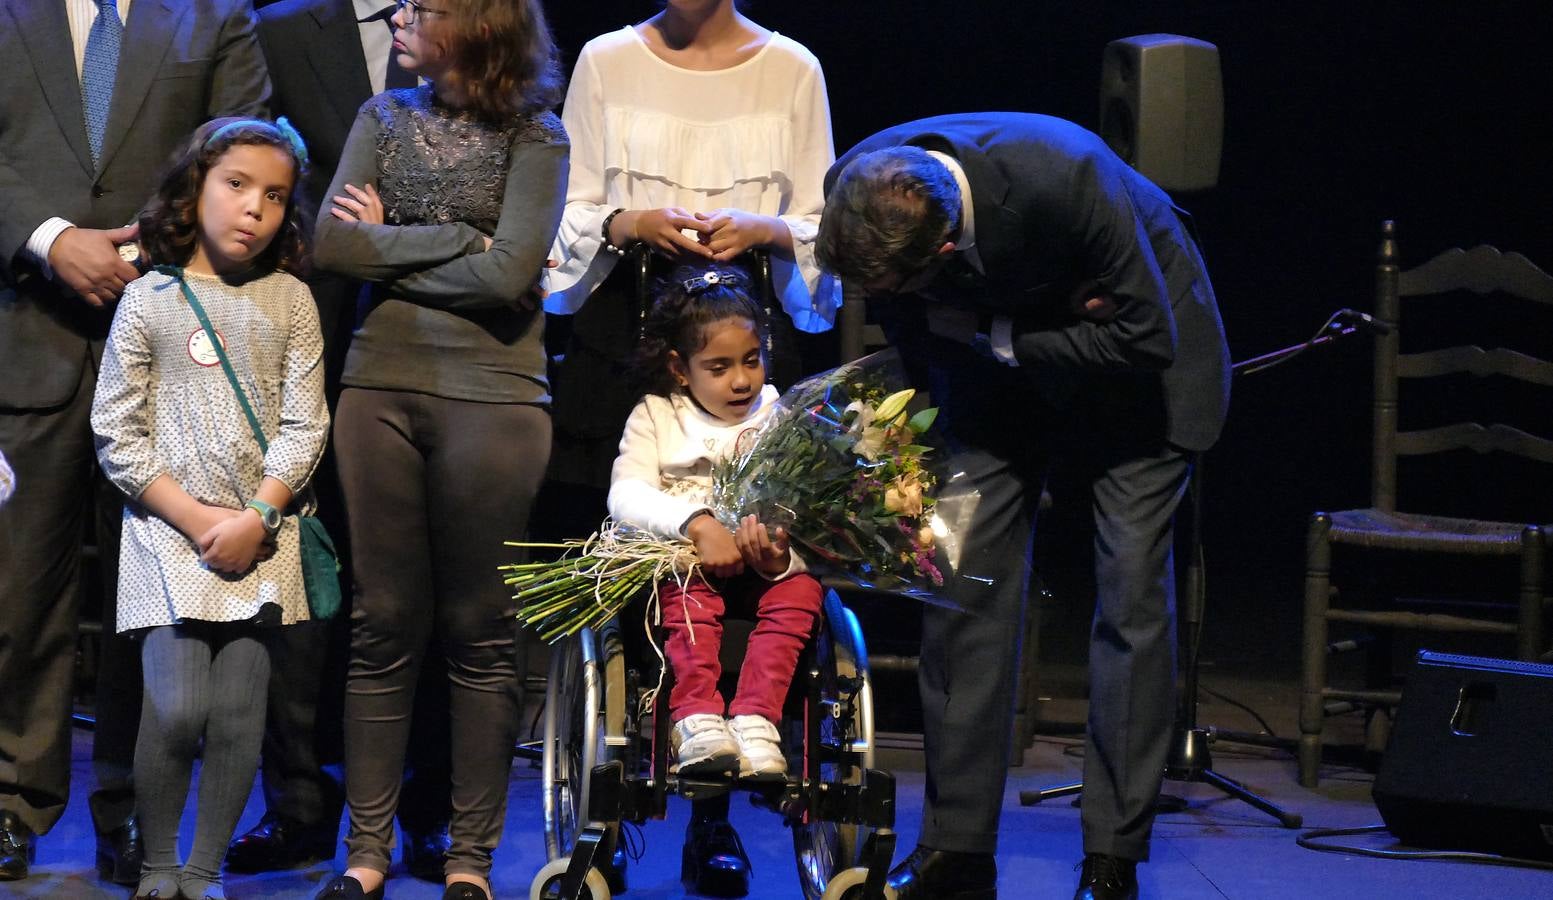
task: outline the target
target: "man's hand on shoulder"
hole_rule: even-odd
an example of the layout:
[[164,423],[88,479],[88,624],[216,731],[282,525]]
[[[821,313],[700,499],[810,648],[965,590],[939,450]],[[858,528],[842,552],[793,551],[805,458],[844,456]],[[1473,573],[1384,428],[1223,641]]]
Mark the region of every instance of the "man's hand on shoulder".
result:
[[122,293],[126,284],[139,276],[138,270],[119,255],[118,246],[133,241],[138,237],[138,224],[110,230],[90,229],[72,226],[59,234],[49,248],[48,263],[56,279],[92,305],[99,307],[118,298]]

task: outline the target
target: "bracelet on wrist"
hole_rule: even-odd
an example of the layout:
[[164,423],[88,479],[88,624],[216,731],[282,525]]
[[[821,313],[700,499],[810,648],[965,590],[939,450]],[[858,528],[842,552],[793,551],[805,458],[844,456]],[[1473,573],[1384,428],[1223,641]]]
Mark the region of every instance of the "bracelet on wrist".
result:
[[614,219],[626,210],[623,208],[616,208],[604,218],[601,230],[604,250],[619,256],[624,256],[627,251],[612,242],[610,238],[610,227]]

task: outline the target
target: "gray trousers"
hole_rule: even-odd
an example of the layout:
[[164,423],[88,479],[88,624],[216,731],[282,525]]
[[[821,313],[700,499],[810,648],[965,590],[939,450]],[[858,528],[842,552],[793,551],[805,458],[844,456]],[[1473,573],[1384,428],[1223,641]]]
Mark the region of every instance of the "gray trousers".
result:
[[1089,485],[1095,525],[1096,605],[1090,643],[1090,708],[1082,814],[1085,851],[1145,860],[1175,712],[1173,519],[1190,475],[1189,454],[1165,443],[1157,377],[1124,375],[1064,382],[1056,375],[1006,368],[948,341],[924,343],[925,327],[904,321],[890,330],[912,367],[913,382],[929,391],[945,446],[938,461],[943,497],[973,487],[980,498],[969,526],[961,529],[965,544],[948,591],[967,612],[925,606],[919,679],[924,715],[926,786],[920,844],[940,850],[994,853],[1010,755],[1016,681],[1030,577],[1030,553],[1036,509],[1053,454],[1080,461]]
[[551,435],[548,413],[531,405],[463,402],[407,392],[350,388],[342,394],[333,432],[350,525],[355,592],[345,706],[345,764],[350,823],[348,864],[387,872],[418,680],[428,641],[436,636],[446,657],[450,724],[445,732],[421,731],[414,740],[451,742],[452,776],[450,839],[446,872],[487,876],[504,822],[512,748],[519,730],[516,683],[525,660],[509,591],[497,567],[517,557],[502,541],[523,539],[531,506],[545,471]]
[[131,770],[140,706],[139,649],[129,638],[115,634],[114,624],[121,496],[102,476],[96,464],[89,414],[96,382],[95,369],[88,361],[74,397],[60,408],[40,410],[0,410],[0,445],[16,473],[16,493],[0,510],[0,687],[0,808],[12,811],[36,833],[46,833],[64,811],[70,790],[70,712],[82,574],[80,550],[88,517],[93,521],[99,548],[98,573],[102,591],[102,633],[93,759],[98,788],[91,798],[91,811],[99,832],[119,826],[133,809]]
[[[1173,516],[1187,486],[1189,457],[1174,448],[1160,445],[1153,456],[1132,456],[1109,463],[1091,476],[1097,594],[1089,657],[1089,717],[1086,745],[1082,818],[1085,851],[1144,861],[1173,726],[1175,663]],[[982,591],[974,614],[925,607],[919,685],[923,699],[927,782],[921,843],[941,850],[994,852],[1009,758],[1015,687],[1028,582],[1028,556],[1034,508],[1040,493],[1039,473],[986,452],[955,453],[949,466],[974,478],[983,498],[968,553],[984,565],[959,574],[992,579],[996,588]]]

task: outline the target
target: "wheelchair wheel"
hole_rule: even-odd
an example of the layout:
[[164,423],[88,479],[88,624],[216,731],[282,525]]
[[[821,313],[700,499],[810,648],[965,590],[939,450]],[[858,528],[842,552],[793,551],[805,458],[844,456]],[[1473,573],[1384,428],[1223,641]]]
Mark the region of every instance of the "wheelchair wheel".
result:
[[[529,895],[530,900],[568,900],[561,895],[561,886],[569,864],[569,859],[565,857],[553,860],[540,869],[531,883]],[[610,900],[611,894],[604,876],[596,869],[590,868],[585,879],[583,887],[577,900]]]
[[[821,900],[861,900],[863,893],[863,887],[867,879],[867,869],[862,867],[853,867],[840,872],[833,878],[823,893]],[[896,889],[887,885],[883,889],[884,900],[895,900],[897,893]]]
[[[823,631],[817,645],[817,662],[820,673],[822,699],[837,702],[840,715],[821,718],[821,747],[805,748],[806,753],[820,753],[821,780],[827,784],[862,784],[865,769],[872,768],[874,755],[873,708],[865,644],[855,615],[843,606],[834,592],[826,593]],[[829,888],[833,879],[857,866],[868,829],[857,824],[822,821],[810,810],[804,822],[793,825],[793,840],[800,885],[806,900],[828,900],[834,896]],[[856,685],[855,693],[847,685]]]
[[594,766],[610,758],[612,743],[624,733],[624,663],[617,630],[609,623],[599,630],[585,629],[554,648],[547,682],[541,767],[546,854],[550,860],[566,860],[578,834],[589,818],[589,779]]

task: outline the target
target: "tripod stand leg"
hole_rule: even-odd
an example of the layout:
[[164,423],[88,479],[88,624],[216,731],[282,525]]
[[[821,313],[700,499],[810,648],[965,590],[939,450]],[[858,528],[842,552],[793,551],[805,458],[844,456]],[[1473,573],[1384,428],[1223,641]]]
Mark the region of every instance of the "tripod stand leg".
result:
[[1019,791],[1019,801],[1022,806],[1036,805],[1045,800],[1081,793],[1083,786],[1082,781],[1043,789]]
[[1283,827],[1292,829],[1301,827],[1303,821],[1302,816],[1287,811],[1254,793],[1238,782],[1217,773],[1210,769],[1204,769],[1196,774],[1196,780],[1212,785],[1228,795],[1244,802],[1258,809],[1279,821]]

